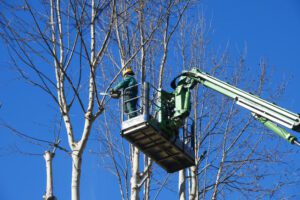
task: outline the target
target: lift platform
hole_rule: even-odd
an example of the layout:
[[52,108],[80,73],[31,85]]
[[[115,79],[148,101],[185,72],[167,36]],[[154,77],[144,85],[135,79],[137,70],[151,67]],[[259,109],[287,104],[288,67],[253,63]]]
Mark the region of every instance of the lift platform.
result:
[[[164,169],[169,173],[175,172],[185,168],[193,166],[195,163],[195,156],[194,152],[192,148],[184,137],[175,136],[176,134],[170,137],[170,132],[166,132],[162,127],[159,115],[154,115],[154,112],[149,112],[149,110],[158,110],[162,107],[162,104],[158,105],[153,102],[157,102],[157,99],[149,99],[149,89],[147,86],[142,88],[142,95],[136,98],[141,99],[141,103],[135,117],[131,118],[122,117],[122,123],[121,136],[138,148],[145,154],[156,162],[160,166]],[[152,97],[158,96],[156,95],[152,93]],[[123,106],[126,102],[122,101]]]
[[194,153],[191,148],[178,138],[174,137],[169,139],[169,136],[160,130],[158,123],[154,120],[147,120],[147,116],[141,115],[125,121],[122,124],[122,128],[121,135],[132,144],[139,148],[142,152],[151,158],[160,166],[166,170],[167,172],[172,173],[191,166],[195,165],[195,158]]

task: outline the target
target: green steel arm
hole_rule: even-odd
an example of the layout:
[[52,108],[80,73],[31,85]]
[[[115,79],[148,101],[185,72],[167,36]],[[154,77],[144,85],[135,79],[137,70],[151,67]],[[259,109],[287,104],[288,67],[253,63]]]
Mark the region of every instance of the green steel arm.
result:
[[[214,77],[196,68],[191,69],[193,70],[187,71],[183,71],[183,73],[175,78],[171,83],[171,87],[176,90],[174,91],[175,101],[175,111],[174,118],[185,117],[190,111],[190,91],[195,85],[199,83],[206,87],[207,87],[229,97],[235,100],[237,104],[245,108],[253,113],[257,120],[274,132],[291,143],[294,144],[299,144],[296,138],[289,133],[275,124],[279,124],[284,126],[295,131],[300,132],[300,115],[289,111],[269,102],[258,97],[233,86]],[[177,79],[179,79],[177,84],[176,81]]]
[[255,119],[256,119],[266,127],[278,135],[292,144],[298,143],[298,142],[297,138],[283,129],[272,122],[260,116],[256,115],[254,115]]

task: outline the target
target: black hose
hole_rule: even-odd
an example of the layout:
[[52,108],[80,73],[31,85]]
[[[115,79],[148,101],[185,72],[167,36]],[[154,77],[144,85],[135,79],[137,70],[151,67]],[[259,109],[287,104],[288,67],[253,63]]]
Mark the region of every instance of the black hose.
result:
[[177,86],[176,82],[179,77],[183,76],[183,74],[181,74],[179,75],[172,80],[171,84],[171,88],[175,90]]
[[176,89],[177,85],[176,83],[177,79],[181,77],[182,76],[189,76],[189,77],[193,76],[193,73],[188,72],[184,72],[174,78],[171,83],[171,87],[172,89]]

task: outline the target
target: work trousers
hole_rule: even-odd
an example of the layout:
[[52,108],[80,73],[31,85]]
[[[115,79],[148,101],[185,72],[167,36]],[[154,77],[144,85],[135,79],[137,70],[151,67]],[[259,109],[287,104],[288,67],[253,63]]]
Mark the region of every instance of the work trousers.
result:
[[126,97],[128,98],[124,98],[125,105],[124,106],[124,114],[125,112],[128,116],[128,118],[132,118],[136,116],[137,116],[137,99],[131,99],[135,97]]

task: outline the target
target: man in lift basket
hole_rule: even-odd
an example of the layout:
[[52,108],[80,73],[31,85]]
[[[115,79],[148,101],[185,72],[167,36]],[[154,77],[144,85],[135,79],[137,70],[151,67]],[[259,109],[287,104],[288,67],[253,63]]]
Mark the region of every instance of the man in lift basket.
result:
[[123,94],[124,112],[125,113],[128,115],[128,118],[132,118],[136,116],[137,114],[137,100],[138,88],[136,79],[134,77],[134,73],[130,66],[129,68],[124,69],[122,73],[123,77],[123,80],[116,85],[110,92],[111,95],[113,95],[119,92],[120,92],[121,88],[123,90]]

